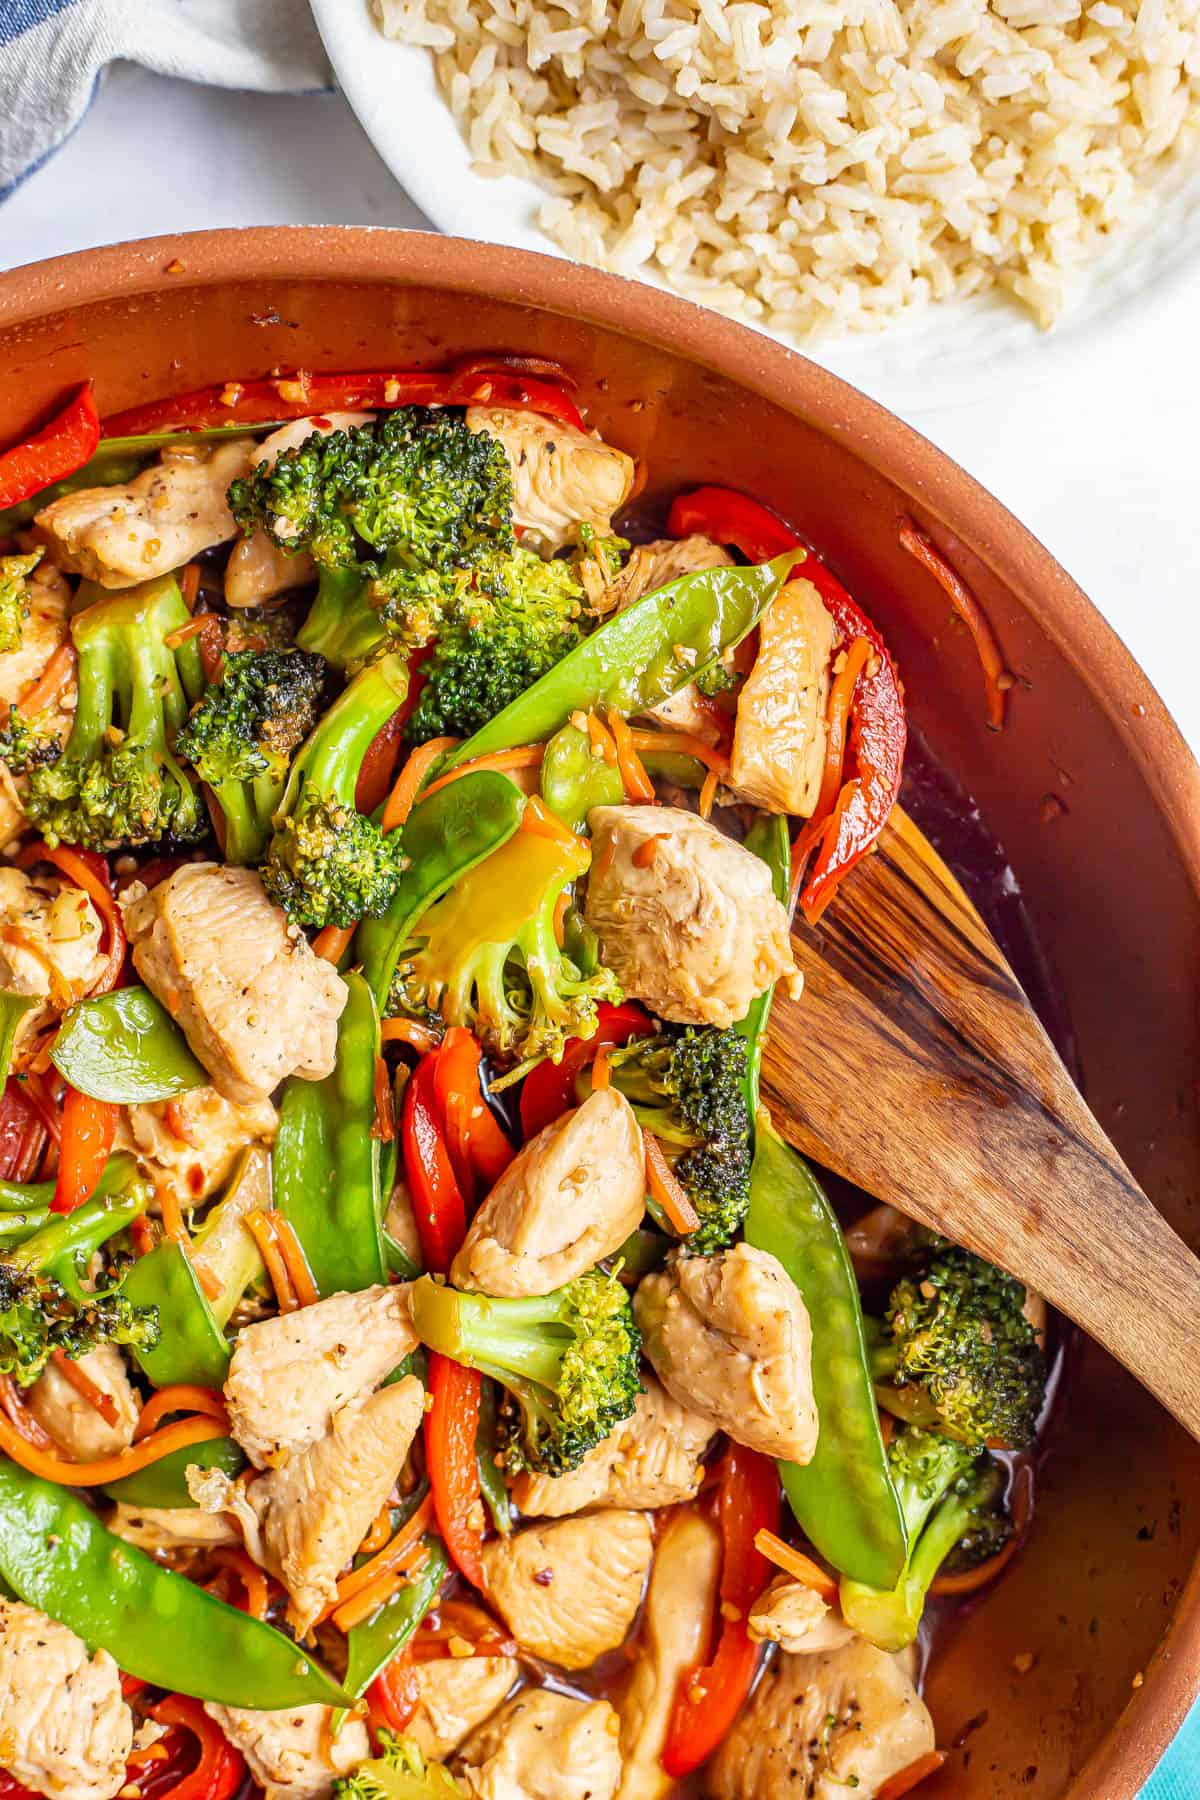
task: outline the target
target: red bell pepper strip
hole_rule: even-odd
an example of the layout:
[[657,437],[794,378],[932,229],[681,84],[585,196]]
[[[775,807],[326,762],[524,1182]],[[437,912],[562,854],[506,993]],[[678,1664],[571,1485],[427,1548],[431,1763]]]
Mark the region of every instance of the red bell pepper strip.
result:
[[428,1355],[427,1388],[431,1403],[424,1419],[424,1439],[430,1486],[440,1535],[453,1562],[475,1587],[483,1587],[481,1555],[485,1518],[476,1447],[480,1413],[481,1375],[436,1352]]
[[68,1215],[84,1202],[94,1191],[111,1153],[120,1112],[119,1104],[95,1099],[67,1086],[62,1108],[60,1157],[54,1196],[51,1201],[51,1211]]
[[582,430],[582,417],[567,393],[554,382],[500,368],[486,369],[471,365],[458,370],[369,371],[350,373],[299,373],[284,377],[230,382],[139,406],[115,415],[104,421],[104,437],[140,436],[178,429],[197,430],[237,423],[251,425],[340,411],[381,410],[413,405],[483,405],[532,411]]
[[38,1794],[20,1784],[12,1774],[5,1770],[0,1770],[0,1800],[42,1800]]
[[449,1153],[464,1194],[473,1194],[476,1177],[490,1189],[507,1167],[516,1153],[483,1098],[480,1077],[481,1049],[473,1035],[462,1027],[452,1027],[445,1035],[436,1063],[435,1094],[445,1120]]
[[23,1084],[14,1078],[10,1078],[0,1099],[0,1181],[29,1182],[38,1168],[49,1134],[27,1096]]
[[466,1231],[465,1205],[448,1152],[436,1092],[437,1051],[422,1056],[406,1087],[403,1098],[401,1135],[406,1177],[413,1201],[414,1215],[426,1269],[445,1275]]
[[420,1689],[410,1643],[401,1649],[367,1688],[367,1698],[373,1727],[403,1734],[420,1704]]
[[29,438],[0,455],[0,511],[20,504],[56,482],[74,474],[88,462],[100,441],[101,426],[89,381],[79,389],[65,407]]
[[230,1800],[245,1779],[246,1765],[242,1755],[228,1742],[220,1728],[208,1715],[200,1701],[177,1694],[170,1694],[148,1709],[149,1715],[159,1723],[191,1733],[198,1740],[199,1758],[195,1767],[167,1791],[171,1800]]
[[[810,549],[804,554],[801,572],[813,584],[837,626],[842,648],[856,637],[866,637],[875,653],[872,667],[858,679],[850,714],[849,754],[855,770],[838,795],[813,868],[799,896],[799,904],[810,921],[818,917],[840,881],[873,846],[899,796],[907,729],[899,678],[880,633],[820,559]],[[736,491],[717,487],[703,487],[675,499],[667,527],[674,537],[701,533],[740,551],[754,563],[768,560],[792,547],[804,548],[794,530],[763,505]]]
[[524,1082],[520,1105],[521,1127],[526,1142],[575,1105],[574,1081],[578,1071],[593,1060],[598,1048],[623,1045],[636,1036],[653,1034],[656,1028],[650,1016],[634,1001],[616,1005],[604,1003],[599,1005],[597,1030],[588,1039],[568,1038],[560,1062],[543,1061],[534,1068]]
[[749,1613],[773,1574],[771,1566],[754,1544],[760,1529],[776,1530],[780,1513],[780,1483],[774,1462],[760,1454],[731,1442],[719,1464],[717,1516],[723,1547],[718,1609],[719,1633],[715,1653],[708,1665],[688,1671],[682,1676],[661,1760],[664,1771],[677,1780],[689,1774],[710,1756],[729,1731],[751,1687],[759,1648],[747,1633]]

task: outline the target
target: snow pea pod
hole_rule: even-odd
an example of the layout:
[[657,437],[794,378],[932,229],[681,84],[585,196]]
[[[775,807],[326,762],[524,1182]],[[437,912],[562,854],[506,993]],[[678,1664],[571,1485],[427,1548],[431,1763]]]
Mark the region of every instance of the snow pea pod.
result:
[[429,906],[494,850],[506,843],[518,827],[524,803],[520,790],[507,777],[493,771],[480,771],[464,776],[415,805],[404,828],[404,847],[409,860],[387,912],[379,920],[365,920],[356,933],[355,952],[381,1013],[386,1011],[389,992],[399,955],[413,927]]
[[350,1698],[328,1673],[291,1639],[219,1600],[109,1532],[78,1495],[28,1473],[6,1458],[0,1458],[0,1576],[20,1599],[73,1629],[91,1649],[106,1648],[124,1672],[157,1687],[216,1703],[267,1710],[313,1703],[342,1704]]
[[412,1637],[437,1598],[449,1569],[446,1553],[438,1537],[427,1535],[423,1540],[427,1557],[420,1571],[383,1605],[376,1615],[351,1629],[347,1636],[347,1666],[344,1680],[345,1686],[355,1699],[359,1699],[375,1678]]
[[[745,837],[745,847],[767,864],[776,898],[785,906],[788,899],[790,879],[790,838],[786,816],[762,814],[756,820]],[[747,1041],[748,1048],[745,1090],[752,1117],[758,1112],[761,1064],[774,989],[773,985],[755,999],[744,1018],[735,1028]]]
[[51,1052],[52,1061],[71,1086],[94,1099],[125,1104],[161,1101],[208,1083],[208,1076],[187,1046],[186,1040],[165,1009],[144,987],[129,987],[81,1001],[67,1011]]
[[140,1367],[156,1388],[182,1383],[220,1388],[224,1382],[231,1354],[229,1344],[218,1324],[183,1244],[166,1238],[136,1262],[125,1281],[125,1292],[135,1304],[157,1306],[161,1335],[155,1348],[135,1351]]
[[138,1507],[179,1508],[196,1506],[186,1483],[187,1467],[216,1468],[233,1479],[247,1466],[247,1460],[237,1444],[231,1438],[215,1438],[196,1445],[183,1445],[143,1469],[104,1486],[102,1490],[109,1499]]
[[33,1210],[0,1212],[0,1250],[21,1244],[49,1223],[56,1216],[47,1208]]
[[339,1024],[336,1064],[333,1073],[319,1083],[292,1078],[285,1087],[271,1165],[275,1206],[294,1227],[320,1296],[363,1289],[388,1280],[383,1240],[379,1138],[374,1135],[376,1069],[380,1046],[378,1013],[369,983],[357,972],[345,977],[349,996]]
[[780,1464],[781,1478],[795,1517],[815,1547],[842,1573],[873,1586],[891,1589],[899,1578],[907,1553],[905,1528],[888,1467],[868,1364],[858,1288],[838,1221],[824,1193],[804,1161],[776,1135],[766,1111],[760,1109],[745,1241],[776,1256],[799,1289],[811,1320],[813,1335],[813,1387],[820,1423],[816,1452],[809,1465]]
[[0,1092],[6,1083],[9,1075],[18,1027],[23,1017],[35,1003],[34,996],[5,991],[0,994]]
[[546,748],[541,768],[541,794],[551,811],[577,833],[585,831],[589,812],[594,805],[619,805],[624,799],[624,784],[618,768],[595,756],[588,735],[568,723],[552,736]]
[[751,631],[786,581],[797,559],[794,549],[763,565],[719,567],[688,574],[645,596],[609,619],[485,726],[450,754],[446,767],[528,743],[545,741],[566,723],[574,711],[609,706],[626,715],[638,715],[671,695],[712,665]]

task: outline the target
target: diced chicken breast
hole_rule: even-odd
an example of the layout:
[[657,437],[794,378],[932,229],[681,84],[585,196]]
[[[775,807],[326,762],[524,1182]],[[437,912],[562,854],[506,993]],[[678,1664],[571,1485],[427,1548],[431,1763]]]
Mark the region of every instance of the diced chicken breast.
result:
[[450,1657],[416,1664],[415,1680],[419,1698],[416,1712],[404,1730],[426,1758],[442,1761],[459,1748],[471,1731],[488,1719],[510,1692],[519,1670],[512,1658],[471,1656],[460,1658]]
[[584,1669],[625,1640],[637,1612],[653,1551],[653,1532],[644,1512],[612,1510],[525,1529],[486,1544],[483,1553],[485,1591],[521,1646],[533,1654],[571,1670]]
[[230,482],[246,472],[254,446],[252,438],[240,437],[207,445],[164,450],[159,463],[126,484],[78,490],[52,502],[35,517],[36,530],[62,568],[84,576],[107,588],[119,589],[169,573],[202,552],[234,537],[236,528],[225,498]]
[[693,1497],[702,1481],[702,1457],[713,1436],[712,1422],[682,1406],[652,1376],[645,1378],[645,1391],[638,1396],[634,1413],[588,1454],[578,1468],[560,1477],[521,1474],[514,1483],[511,1496],[525,1516],[561,1517],[595,1507],[652,1509],[681,1503]]
[[[701,534],[677,540],[657,540],[634,548],[621,572],[608,590],[607,604],[622,610],[648,593],[654,592],[680,577],[701,570],[732,565],[733,559],[723,547]],[[705,741],[715,742],[719,734],[696,686],[689,683],[648,711],[648,716],[673,729],[684,731]]]
[[[71,590],[67,580],[51,559],[44,555],[24,579],[28,612],[22,624],[19,645],[0,655],[0,699],[15,707],[42,675],[54,654],[68,639]],[[50,721],[56,730],[69,723],[69,714],[74,708],[74,683],[65,704],[60,703]]]
[[645,1201],[644,1140],[630,1104],[614,1087],[592,1093],[584,1103],[542,1130],[519,1152],[478,1210],[450,1270],[455,1286],[499,1297],[546,1295],[613,1254],[641,1222]]
[[264,1789],[268,1800],[327,1800],[338,1777],[346,1774],[371,1755],[367,1725],[353,1715],[345,1720],[335,1738],[328,1735],[329,1709],[319,1704],[275,1711],[258,1711],[206,1703],[205,1710],[245,1758],[252,1778]]
[[598,935],[603,961],[615,974],[628,995],[641,999],[662,1018],[679,1023],[728,1027],[743,1018],[753,1000],[777,980],[795,975],[786,911],[774,895],[769,869],[759,858],[692,813],[676,808],[624,805],[594,807],[589,816],[594,856],[585,905],[586,920]]
[[276,1467],[304,1451],[328,1432],[334,1415],[350,1403],[372,1392],[416,1346],[403,1286],[378,1286],[353,1293],[339,1293],[300,1310],[247,1325],[238,1334],[224,1389],[232,1434],[256,1468]]
[[849,1791],[868,1800],[892,1777],[934,1748],[935,1738],[931,1716],[900,1661],[857,1637],[837,1651],[803,1656],[781,1655],[765,1672],[751,1700],[710,1764],[704,1792],[715,1800],[844,1800]]
[[89,1658],[87,1646],[70,1629],[20,1602],[0,1597],[0,1766],[24,1786],[55,1800],[112,1800],[125,1783],[125,1763],[134,1742],[131,1710],[122,1696],[118,1665],[104,1649]]
[[412,1376],[350,1402],[333,1416],[328,1432],[309,1448],[251,1485],[247,1500],[262,1525],[263,1564],[279,1577],[290,1596],[288,1616],[299,1638],[304,1636],[336,1594],[337,1580],[368,1531],[400,1475],[424,1413],[424,1388]]
[[231,1102],[210,1085],[183,1092],[170,1101],[126,1107],[117,1133],[117,1148],[130,1148],[155,1186],[168,1188],[184,1206],[194,1205],[222,1188],[230,1177],[243,1150],[252,1145],[272,1145],[278,1128],[278,1114],[267,1098],[243,1106]]
[[135,884],[122,904],[137,972],[182,1028],[193,1051],[224,1098],[246,1106],[264,1099],[290,1074],[316,1080],[330,1074],[336,1059],[337,1022],[346,1003],[347,989],[331,964],[315,955],[303,934],[270,901],[255,870],[190,862],[148,891]]
[[747,1630],[753,1641],[778,1643],[785,1652],[808,1654],[838,1649],[856,1635],[842,1618],[816,1591],[802,1582],[781,1573],[756,1601],[749,1615]]
[[469,1738],[453,1767],[473,1800],[613,1800],[620,1777],[619,1722],[608,1701],[587,1702],[545,1689],[530,1688],[522,1690]]
[[469,429],[487,434],[502,443],[511,466],[514,498],[512,520],[524,533],[524,542],[549,554],[578,541],[580,525],[589,525],[601,536],[611,535],[612,519],[632,490],[636,467],[628,455],[585,433],[527,411],[470,407],[465,415]]
[[151,1554],[182,1549],[211,1549],[241,1545],[241,1535],[232,1519],[223,1514],[207,1512],[197,1506],[150,1508],[118,1503],[106,1521],[107,1528],[126,1542]]
[[[291,554],[277,545],[261,528],[235,545],[227,561],[224,582],[224,598],[231,607],[241,608],[259,605],[317,579],[316,563],[306,552]],[[370,421],[373,414],[346,412],[292,421],[268,436],[253,453],[250,465],[271,467],[280,452],[298,447],[314,435],[322,436]]]
[[34,1416],[69,1461],[90,1462],[119,1453],[131,1444],[141,1408],[118,1347],[104,1343],[77,1360],[76,1367],[111,1402],[115,1417],[111,1424],[77,1389],[53,1361],[28,1391],[27,1403]]
[[812,1328],[799,1291],[775,1256],[742,1242],[715,1256],[673,1256],[666,1270],[646,1275],[633,1298],[645,1352],[665,1386],[683,1404],[702,1414],[736,1441],[772,1457],[807,1465],[817,1447],[818,1421],[812,1386]]
[[781,590],[760,622],[758,649],[753,667],[739,694],[730,768],[730,784],[740,797],[770,812],[809,817],[815,809],[820,790],[827,737],[827,708],[836,629],[813,583],[795,578]]
[[712,1627],[721,1565],[721,1540],[712,1521],[689,1508],[675,1514],[659,1542],[649,1582],[636,1662],[620,1703],[622,1777],[616,1800],[662,1800],[675,1785],[660,1763],[682,1675],[703,1661]]
[[92,903],[80,887],[53,877],[33,878],[15,867],[0,867],[0,990],[35,997],[38,1001],[19,1022],[15,1041],[18,1048],[35,1037],[89,991],[107,960],[101,950],[102,924]]

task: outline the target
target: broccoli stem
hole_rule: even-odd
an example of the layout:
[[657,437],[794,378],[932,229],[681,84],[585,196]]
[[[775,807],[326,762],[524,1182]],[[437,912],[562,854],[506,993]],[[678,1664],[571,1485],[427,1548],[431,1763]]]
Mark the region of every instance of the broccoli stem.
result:
[[387,634],[378,614],[370,603],[370,583],[356,567],[322,570],[317,593],[309,612],[295,640],[301,649],[319,654],[336,667],[345,668],[365,661],[379,649]]
[[412,1288],[412,1311],[416,1333],[428,1347],[504,1382],[506,1376],[518,1376],[552,1388],[561,1372],[562,1355],[572,1340],[572,1333],[560,1325],[559,1295],[495,1300],[422,1280]]
[[283,811],[292,812],[303,785],[354,810],[356,787],[363,760],[374,739],[406,698],[408,683],[406,659],[390,654],[356,675],[318,724],[294,760],[283,802]]
[[[77,1266],[145,1211],[150,1191],[144,1183],[129,1180],[131,1158],[112,1159],[129,1166],[108,1179],[91,1199],[68,1215],[56,1215],[24,1242],[10,1250],[4,1259],[10,1266],[32,1275],[44,1275],[59,1280],[75,1299],[88,1298],[78,1283]],[[113,1184],[123,1178],[125,1184],[120,1192],[113,1192]]]

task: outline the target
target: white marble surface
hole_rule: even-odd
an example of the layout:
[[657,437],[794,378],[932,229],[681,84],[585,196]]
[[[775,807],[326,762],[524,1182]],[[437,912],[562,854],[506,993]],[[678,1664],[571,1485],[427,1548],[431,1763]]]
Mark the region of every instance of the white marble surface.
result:
[[[1167,701],[1195,750],[1200,749],[1200,275],[1200,266],[1118,337],[1104,340],[1037,387],[1018,388],[1004,400],[912,412],[910,420],[995,492],[1060,558],[1119,631]],[[343,101],[335,95],[291,100],[196,88],[121,65],[110,71],[84,124],[63,150],[0,207],[0,264],[7,266],[106,242],[167,231],[245,224],[326,222],[402,226],[425,223],[380,162]]]

